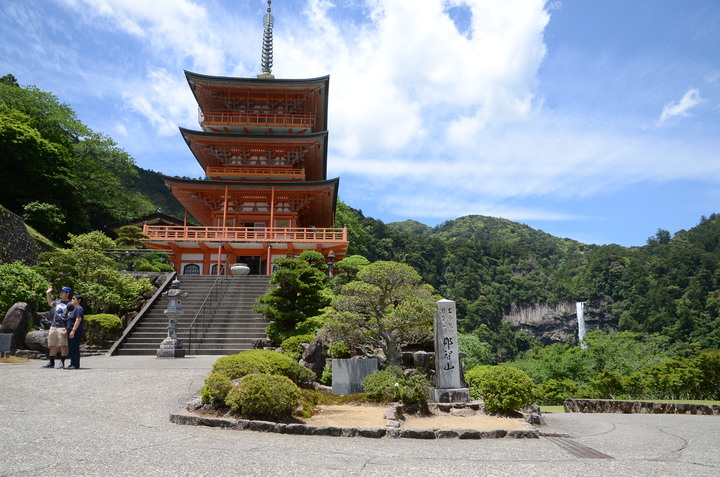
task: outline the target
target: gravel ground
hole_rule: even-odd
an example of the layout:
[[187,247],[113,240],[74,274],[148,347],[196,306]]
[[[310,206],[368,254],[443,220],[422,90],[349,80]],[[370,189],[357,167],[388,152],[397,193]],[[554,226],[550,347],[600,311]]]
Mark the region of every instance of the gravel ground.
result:
[[[720,453],[716,452],[720,436],[720,416],[568,414],[547,414],[545,431],[570,434],[571,439],[485,439],[477,440],[437,439],[349,438],[318,436],[302,436],[174,425],[169,422],[170,413],[179,409],[198,391],[217,356],[160,359],[154,357],[83,357],[79,371],[40,369],[41,362],[0,365],[0,476],[70,476],[129,475],[186,476],[214,475],[265,476],[400,476],[549,475],[720,476]],[[589,449],[606,458],[581,457]]]

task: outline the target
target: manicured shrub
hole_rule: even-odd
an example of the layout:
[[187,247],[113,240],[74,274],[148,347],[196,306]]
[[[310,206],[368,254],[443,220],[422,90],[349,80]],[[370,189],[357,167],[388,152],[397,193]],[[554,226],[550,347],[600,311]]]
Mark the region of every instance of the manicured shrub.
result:
[[23,264],[22,262],[18,261],[8,264],[0,264],[0,324],[4,319],[6,313],[16,302],[25,302],[37,309],[44,310],[48,309],[44,296],[48,283],[41,275],[32,268]]
[[147,262],[142,262],[144,263],[140,263],[133,267],[135,271],[142,272],[158,272],[161,270],[160,269],[152,264]]
[[322,394],[316,390],[310,389],[299,389],[300,393],[300,408],[295,411],[293,415],[303,418],[308,418],[312,416],[316,406],[322,402]]
[[224,404],[229,391],[233,388],[232,380],[224,374],[220,373],[211,373],[209,377],[205,379],[205,383],[201,390],[201,399],[203,404]]
[[233,386],[226,397],[225,402],[233,411],[248,418],[257,419],[284,420],[290,417],[295,409],[301,404],[299,387],[285,376],[266,374],[249,374],[239,379],[237,385]]
[[418,406],[423,410],[427,410],[427,404],[431,387],[429,381],[423,376],[419,374],[414,374],[409,376],[405,376],[402,370],[396,366],[390,366],[385,369],[378,371],[367,376],[362,385],[365,392],[370,400],[381,402],[391,402],[396,401],[412,406]]
[[268,338],[274,345],[278,345],[285,339],[292,336],[292,332],[286,330],[284,326],[277,322],[272,322],[268,324],[265,330],[266,334]]
[[481,398],[481,394],[479,389],[477,385],[481,380],[484,373],[491,369],[494,366],[484,365],[476,365],[465,372],[464,378],[469,388],[471,398],[476,399]]
[[315,378],[315,374],[289,357],[271,350],[251,350],[220,358],[213,364],[212,372],[224,374],[232,380],[254,373],[261,373],[285,376],[290,379],[297,385],[304,388],[310,387]]
[[295,361],[297,361],[301,358],[304,351],[302,344],[306,344],[312,342],[315,338],[315,334],[303,334],[290,337],[284,340],[281,345],[281,348],[284,355],[288,356]]
[[[520,409],[532,403],[534,398],[533,391],[533,384],[527,374],[518,369],[505,366],[477,366],[464,375],[470,388],[471,396],[476,397],[481,396],[484,401],[486,412],[509,413]],[[475,371],[478,367],[482,369]]]
[[332,363],[331,362],[327,363],[323,369],[321,376],[319,380],[320,383],[327,386],[331,386],[332,384]]
[[343,359],[350,358],[351,354],[349,346],[343,341],[334,341],[328,348],[328,357],[338,359]]
[[123,326],[120,318],[111,314],[97,314],[93,315],[88,315],[84,316],[85,322],[84,326],[85,330],[85,340],[88,344],[96,346],[101,346],[109,344],[118,339],[121,335]]

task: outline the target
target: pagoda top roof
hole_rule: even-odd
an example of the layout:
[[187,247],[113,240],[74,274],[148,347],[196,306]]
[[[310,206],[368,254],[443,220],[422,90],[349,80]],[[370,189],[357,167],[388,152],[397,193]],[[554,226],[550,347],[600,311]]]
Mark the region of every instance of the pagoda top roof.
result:
[[220,86],[224,87],[231,86],[259,86],[266,88],[271,85],[281,88],[300,88],[312,85],[325,86],[329,83],[329,75],[314,78],[300,79],[257,78],[229,77],[204,75],[185,70],[184,71],[187,81],[191,84],[203,84],[211,86]]
[[328,135],[328,131],[324,131],[302,134],[275,134],[271,135],[265,134],[225,133],[221,133],[210,131],[195,130],[182,127],[178,127],[183,137],[189,136],[191,137],[204,138],[221,142],[225,141],[248,142],[287,144],[303,144],[312,143],[322,139]]

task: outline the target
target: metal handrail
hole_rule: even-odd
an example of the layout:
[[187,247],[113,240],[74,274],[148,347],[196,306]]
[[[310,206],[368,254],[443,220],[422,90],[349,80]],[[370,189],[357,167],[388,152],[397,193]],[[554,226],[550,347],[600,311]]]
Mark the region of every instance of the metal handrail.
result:
[[[208,321],[206,316],[213,316],[223,297],[227,286],[229,282],[224,275],[218,275],[208,293],[197,312],[188,328],[188,354],[192,352],[193,338],[194,336],[197,340],[198,328],[204,325],[204,331],[207,331]],[[226,263],[224,269],[228,270]]]

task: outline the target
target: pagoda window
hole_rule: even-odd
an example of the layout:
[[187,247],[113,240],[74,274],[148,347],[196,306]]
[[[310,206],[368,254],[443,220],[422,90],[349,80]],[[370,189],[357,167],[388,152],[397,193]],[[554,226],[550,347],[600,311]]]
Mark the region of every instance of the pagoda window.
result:
[[[217,275],[217,264],[213,264],[211,268],[211,275]],[[225,267],[226,266],[222,265],[220,267],[220,275],[225,275]]]
[[291,227],[292,220],[290,219],[276,219],[275,222],[275,226],[278,228],[287,228]]
[[186,264],[183,268],[183,275],[200,275],[200,266],[196,264]]

